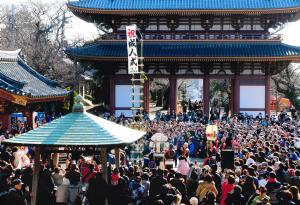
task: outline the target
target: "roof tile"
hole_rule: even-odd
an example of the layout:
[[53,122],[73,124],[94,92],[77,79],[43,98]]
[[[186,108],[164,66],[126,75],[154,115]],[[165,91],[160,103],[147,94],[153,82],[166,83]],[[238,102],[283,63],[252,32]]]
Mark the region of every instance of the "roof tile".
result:
[[[295,56],[300,56],[300,47],[291,46],[286,44],[274,42],[204,42],[144,42],[144,58],[151,57],[272,57]],[[86,46],[66,49],[66,53],[72,56],[99,57],[127,57],[127,51],[126,42],[110,42],[105,41],[95,44]]]
[[272,9],[291,8],[300,6],[300,0],[227,0],[223,1],[219,0],[80,0],[78,1],[72,1],[67,4],[70,6],[92,9],[107,10],[242,10],[265,9]]

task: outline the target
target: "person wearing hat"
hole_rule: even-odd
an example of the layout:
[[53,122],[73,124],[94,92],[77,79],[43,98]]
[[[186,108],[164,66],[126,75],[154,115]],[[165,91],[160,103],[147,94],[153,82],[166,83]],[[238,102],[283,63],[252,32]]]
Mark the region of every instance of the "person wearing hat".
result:
[[9,191],[7,203],[9,203],[6,205],[27,205],[27,203],[26,199],[25,194],[22,190],[23,183],[20,179],[16,179],[11,182],[12,187]]

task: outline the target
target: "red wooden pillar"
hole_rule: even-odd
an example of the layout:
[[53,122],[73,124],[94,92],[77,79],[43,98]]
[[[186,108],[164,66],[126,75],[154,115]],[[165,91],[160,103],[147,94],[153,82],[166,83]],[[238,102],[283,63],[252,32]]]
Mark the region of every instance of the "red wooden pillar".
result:
[[236,114],[240,112],[240,77],[239,75],[235,75],[234,84],[234,92],[233,96],[234,100],[234,107],[233,109],[234,113],[232,114]]
[[209,93],[210,87],[209,77],[208,75],[204,75],[203,84],[203,103],[204,115],[205,113],[208,117],[209,115],[209,104],[210,99],[209,95],[210,91]]
[[33,112],[25,112],[24,114],[27,119],[27,123],[29,127],[33,128],[33,119],[34,121],[33,116]]
[[[234,112],[234,98],[235,100],[234,95],[234,86],[235,84],[233,79],[231,79],[231,86],[230,91],[231,89],[230,100],[230,110],[229,112],[230,112],[230,116],[233,116]],[[229,113],[228,113],[227,114],[229,115]]]
[[270,75],[266,74],[265,79],[265,114],[271,115],[270,114],[270,99],[271,99],[270,95],[271,83],[271,79]]
[[2,124],[3,129],[6,130],[10,130],[9,125],[10,127],[9,122],[9,114],[0,114],[0,120]]
[[110,103],[109,101],[110,109],[110,113],[113,114],[115,113],[115,80],[114,76],[110,76],[110,82],[109,80],[110,86]]
[[177,111],[177,98],[176,94],[177,86],[177,80],[175,75],[171,75],[169,78],[170,86],[170,94],[169,98],[170,96],[169,102],[170,100],[170,110],[172,113],[173,109],[176,113]]
[[149,92],[150,92],[149,87],[149,80],[145,80],[144,85],[144,106],[145,112],[146,110],[149,114],[149,105],[150,107],[149,103],[150,105]]

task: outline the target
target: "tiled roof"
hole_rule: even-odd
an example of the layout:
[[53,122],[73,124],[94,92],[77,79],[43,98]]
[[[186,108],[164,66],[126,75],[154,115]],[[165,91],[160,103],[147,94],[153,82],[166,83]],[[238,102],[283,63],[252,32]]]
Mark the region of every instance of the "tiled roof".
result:
[[17,61],[20,53],[21,51],[21,49],[17,49],[19,50],[12,51],[0,50],[0,61]]
[[145,135],[145,133],[140,131],[135,130],[119,125],[96,116],[85,112],[81,113],[70,113],[43,126],[18,136],[5,140],[6,143],[16,144],[31,145],[73,146],[73,145],[82,146],[97,146],[120,145],[129,144],[134,142],[139,139]]
[[[181,42],[175,41],[177,42],[144,42],[144,55],[145,59],[149,58],[158,57],[197,57],[201,58],[210,57],[277,57],[300,56],[300,47],[296,47],[278,42],[196,42],[198,41]],[[96,44],[86,46],[67,49],[66,53],[71,56],[82,57],[109,58],[114,57],[127,57],[127,51],[126,42],[119,42],[103,41]]]
[[47,97],[64,96],[68,94],[67,91],[57,86],[57,83],[41,75],[27,65],[18,55],[19,50],[14,52],[0,51],[0,88],[8,92],[19,95],[28,96],[34,98]]
[[82,8],[90,9],[109,10],[244,10],[267,9],[280,9],[298,7],[300,6],[300,0],[222,0],[159,0],[80,0],[78,1],[72,1],[68,3],[68,6]]

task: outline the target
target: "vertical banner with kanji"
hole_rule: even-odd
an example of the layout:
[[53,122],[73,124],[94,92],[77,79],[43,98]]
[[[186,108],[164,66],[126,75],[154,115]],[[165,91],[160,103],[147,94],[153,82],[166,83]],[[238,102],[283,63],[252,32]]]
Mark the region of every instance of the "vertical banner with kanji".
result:
[[138,67],[138,57],[137,53],[136,32],[136,25],[129,25],[131,26],[126,26],[127,40],[128,58],[128,74],[134,74],[139,72]]

